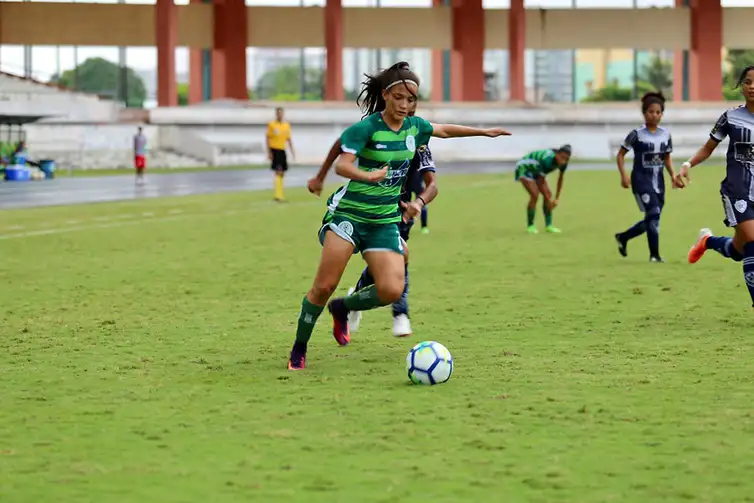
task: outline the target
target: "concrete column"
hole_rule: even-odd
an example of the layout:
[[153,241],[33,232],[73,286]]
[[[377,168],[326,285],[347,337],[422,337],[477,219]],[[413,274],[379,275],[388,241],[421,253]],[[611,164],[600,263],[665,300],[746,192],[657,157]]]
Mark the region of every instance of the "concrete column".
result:
[[525,76],[525,17],[524,0],[511,0],[508,20],[509,36],[509,101],[526,101]]
[[722,48],[723,44],[722,27],[722,9],[721,0],[691,0],[691,48],[689,80],[689,96],[692,101],[722,101]]
[[157,53],[157,96],[158,106],[168,107],[177,105],[176,65],[175,58],[175,53],[177,38],[177,11],[173,0],[157,0],[155,5],[156,11],[155,22]]
[[344,100],[343,78],[343,65],[342,61],[343,49],[342,6],[341,0],[326,0],[326,4],[324,9],[325,19],[326,70],[325,79],[324,99],[327,101],[340,101]]
[[482,0],[452,0],[452,47],[451,66],[452,70],[451,79],[451,100],[456,101],[485,101],[484,59],[485,37],[485,18]]

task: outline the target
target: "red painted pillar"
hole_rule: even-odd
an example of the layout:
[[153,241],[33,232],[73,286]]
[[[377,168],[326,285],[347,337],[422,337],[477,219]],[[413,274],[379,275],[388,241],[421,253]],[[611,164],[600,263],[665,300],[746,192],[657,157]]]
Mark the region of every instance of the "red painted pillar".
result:
[[482,0],[452,0],[452,7],[452,55],[451,96],[452,100],[475,101],[485,101],[484,59],[485,37],[485,18]]
[[509,39],[508,43],[509,51],[509,101],[526,101],[525,76],[525,33],[526,25],[524,4],[524,0],[510,0],[510,6],[508,23],[509,25]]
[[343,48],[342,9],[342,4],[341,0],[326,0],[326,4],[324,8],[325,24],[326,66],[324,98],[327,101],[344,101],[343,74],[342,62]]
[[[683,101],[684,77],[684,49],[677,49],[674,51],[673,72],[673,101]],[[675,8],[680,8],[685,6],[684,0],[675,0]]]
[[689,90],[690,100],[705,101],[722,101],[722,47],[723,43],[722,28],[722,9],[721,0],[691,0],[691,45]]
[[[188,97],[189,104],[194,104],[203,101],[204,90],[203,75],[203,69],[202,48],[189,48],[189,74]],[[202,3],[203,0],[191,0],[191,3]]]
[[157,96],[158,106],[177,106],[176,66],[175,53],[177,38],[177,11],[173,0],[157,0],[156,5],[155,26],[156,34],[157,56]]
[[212,99],[229,98],[248,101],[248,96],[246,76],[246,53],[248,29],[247,16],[247,11],[244,0],[214,0],[213,6],[214,20],[213,46],[212,57]]
[[[443,101],[444,95],[444,73],[443,50],[439,49],[432,49],[431,72],[431,90],[430,101],[437,102]],[[433,0],[432,4],[432,8],[444,6],[444,0]]]

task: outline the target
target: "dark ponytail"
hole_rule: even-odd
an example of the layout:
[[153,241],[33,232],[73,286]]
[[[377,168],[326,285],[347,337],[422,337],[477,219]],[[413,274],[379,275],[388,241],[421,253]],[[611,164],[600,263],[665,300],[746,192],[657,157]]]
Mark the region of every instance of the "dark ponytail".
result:
[[742,71],[735,87],[738,88],[742,87],[744,81],[748,72],[754,70],[754,65],[750,65],[745,68]]
[[[408,81],[412,81],[419,85],[420,81],[417,75],[410,70],[410,65],[406,62],[398,62],[390,67],[379,72],[373,75],[365,74],[365,79],[362,83],[362,89],[356,100],[357,104],[364,113],[363,118],[374,113],[384,111],[386,106],[382,93],[388,86],[396,82],[401,81],[404,85]],[[417,97],[408,89],[412,96]]]
[[665,102],[666,100],[662,92],[649,92],[645,93],[641,99],[642,107],[642,113],[646,113],[650,106],[654,104],[658,104],[663,112],[665,111]]

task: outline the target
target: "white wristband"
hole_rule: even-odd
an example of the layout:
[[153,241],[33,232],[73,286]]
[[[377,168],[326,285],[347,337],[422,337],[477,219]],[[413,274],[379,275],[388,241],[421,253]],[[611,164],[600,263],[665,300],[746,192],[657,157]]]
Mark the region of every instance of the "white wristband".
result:
[[689,169],[692,167],[690,160],[688,160],[683,163],[682,162],[682,167]]

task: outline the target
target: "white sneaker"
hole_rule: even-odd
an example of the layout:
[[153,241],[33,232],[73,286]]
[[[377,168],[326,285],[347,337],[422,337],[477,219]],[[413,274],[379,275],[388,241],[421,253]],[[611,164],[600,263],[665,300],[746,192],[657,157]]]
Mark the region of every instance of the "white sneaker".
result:
[[[362,311],[350,311],[348,315],[348,320],[349,328],[350,332],[356,332],[359,328],[362,317]],[[348,291],[347,295],[352,295],[356,289],[354,287],[350,287]]]
[[404,314],[397,315],[393,319],[393,332],[394,336],[399,337],[406,337],[412,335],[412,331],[410,321],[408,316]]

